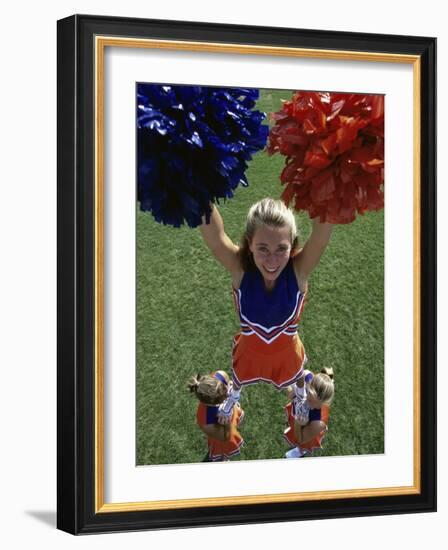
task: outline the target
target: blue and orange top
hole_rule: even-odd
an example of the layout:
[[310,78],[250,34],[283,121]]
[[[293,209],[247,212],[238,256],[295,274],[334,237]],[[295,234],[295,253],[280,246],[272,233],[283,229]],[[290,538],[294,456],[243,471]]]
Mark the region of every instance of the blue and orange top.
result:
[[306,361],[305,349],[297,333],[298,323],[305,301],[305,294],[299,289],[291,258],[278,277],[273,290],[266,290],[262,275],[258,269],[245,272],[239,289],[233,289],[235,306],[240,320],[241,330],[234,339],[233,358],[233,376],[235,383],[241,386],[263,381],[270,383],[279,389],[283,388],[292,383],[298,378]]
[[244,273],[239,289],[234,290],[234,298],[241,325],[241,333],[246,336],[254,334],[265,343],[270,345],[282,335],[295,336],[297,332],[298,321],[304,304],[305,294],[300,291],[291,259],[279,275],[273,290],[266,291],[262,275],[258,269]]

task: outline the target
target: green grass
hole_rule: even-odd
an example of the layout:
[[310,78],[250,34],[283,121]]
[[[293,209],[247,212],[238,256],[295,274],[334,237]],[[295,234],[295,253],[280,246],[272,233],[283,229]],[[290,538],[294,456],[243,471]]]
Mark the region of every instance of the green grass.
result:
[[[231,372],[231,344],[238,325],[233,305],[230,279],[226,271],[214,260],[202,241],[198,230],[187,228],[176,229],[155,223],[150,214],[138,211],[137,219],[137,465],[199,462],[206,453],[205,437],[195,423],[197,401],[186,389],[187,379],[198,372],[207,373],[219,368]],[[384,212],[361,215],[350,225],[336,226],[329,247],[312,277],[299,331],[309,358],[308,367],[317,371],[324,366],[334,366],[336,393],[330,416],[329,431],[319,455],[381,454],[384,450]],[[240,430],[246,442],[242,454],[235,460],[281,458],[287,448],[282,436],[285,425],[283,407],[286,403],[285,395],[265,383],[243,388],[241,403],[247,415]],[[285,159],[278,155],[271,157],[262,152],[255,156],[247,172],[250,187],[238,190],[234,199],[220,206],[228,236],[239,242],[248,208],[258,199],[267,196],[279,197],[282,191],[279,178]],[[267,112],[279,110],[281,99],[289,99],[291,92],[267,90],[260,95],[259,108]],[[296,216],[303,243],[311,226],[306,213]]]

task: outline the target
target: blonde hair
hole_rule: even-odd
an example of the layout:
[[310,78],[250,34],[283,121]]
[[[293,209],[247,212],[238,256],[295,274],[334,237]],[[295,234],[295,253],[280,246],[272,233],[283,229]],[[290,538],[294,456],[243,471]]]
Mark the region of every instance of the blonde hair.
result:
[[332,368],[323,368],[321,372],[313,376],[308,389],[309,394],[313,397],[317,399],[324,405],[330,405],[333,399],[334,395],[334,374]]
[[298,248],[298,240],[296,223],[292,211],[287,207],[283,201],[270,198],[264,198],[251,206],[248,213],[246,221],[246,228],[241,240],[240,253],[240,259],[243,271],[247,271],[255,267],[249,245],[252,240],[257,229],[261,226],[282,227],[286,226],[290,228],[290,234],[292,251]]
[[227,385],[217,378],[212,375],[203,375],[197,374],[197,376],[190,379],[188,383],[188,387],[191,393],[194,393],[199,400],[205,404],[210,405],[216,405],[222,403],[227,396],[228,392]]

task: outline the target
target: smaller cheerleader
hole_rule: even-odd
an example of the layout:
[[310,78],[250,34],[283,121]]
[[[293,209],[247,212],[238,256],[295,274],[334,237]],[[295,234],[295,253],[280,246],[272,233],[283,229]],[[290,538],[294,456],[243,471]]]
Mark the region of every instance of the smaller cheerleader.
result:
[[[334,396],[334,379],[333,370],[325,367],[320,373],[314,374],[309,371],[304,371],[304,377],[293,387],[287,387],[287,394],[290,400],[285,409],[289,425],[284,432],[284,436],[287,442],[292,448],[286,453],[285,458],[299,458],[322,446],[322,441],[328,429],[329,407]],[[302,386],[299,391],[298,385]]]
[[230,379],[226,372],[221,370],[208,375],[198,375],[190,380],[188,384],[190,392],[194,393],[200,402],[198,406],[196,418],[198,425],[208,438],[208,452],[204,461],[225,461],[240,453],[240,449],[244,442],[237,428],[244,417],[244,413],[239,404],[233,408],[230,424],[223,425],[218,423],[218,414],[219,406],[228,396],[231,385]]

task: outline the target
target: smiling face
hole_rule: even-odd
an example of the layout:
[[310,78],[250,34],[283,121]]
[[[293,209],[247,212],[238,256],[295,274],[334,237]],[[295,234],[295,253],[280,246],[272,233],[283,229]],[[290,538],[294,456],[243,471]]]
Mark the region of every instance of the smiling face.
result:
[[262,225],[256,229],[251,241],[249,243],[249,248],[253,256],[254,263],[261,273],[265,283],[266,288],[271,289],[274,285],[276,280],[287,264],[291,253],[291,230],[288,226],[274,227],[267,225]]

